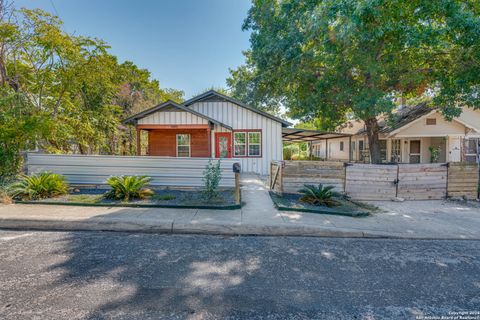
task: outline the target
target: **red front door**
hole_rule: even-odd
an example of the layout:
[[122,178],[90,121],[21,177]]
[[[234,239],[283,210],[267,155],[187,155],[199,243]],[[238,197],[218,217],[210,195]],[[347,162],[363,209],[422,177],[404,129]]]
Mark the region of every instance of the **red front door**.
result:
[[215,152],[216,158],[231,158],[231,133],[215,133]]

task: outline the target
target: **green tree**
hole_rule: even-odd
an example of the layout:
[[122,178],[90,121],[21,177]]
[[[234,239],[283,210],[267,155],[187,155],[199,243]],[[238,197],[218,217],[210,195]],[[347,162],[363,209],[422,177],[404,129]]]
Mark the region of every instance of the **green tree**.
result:
[[269,90],[270,79],[267,74],[258,73],[251,56],[251,52],[247,51],[244,54],[246,58],[246,64],[241,66],[236,69],[230,69],[230,77],[226,80],[231,96],[253,107],[273,114],[280,115],[280,105],[282,105],[282,98],[272,94]]
[[[317,118],[325,118],[332,123],[340,122],[350,111],[356,118],[365,121],[372,162],[377,163],[381,161],[378,139],[379,128],[376,116],[393,111],[396,99],[426,95],[432,97],[432,103],[440,107],[445,117],[450,119],[461,114],[461,106],[479,107],[478,90],[480,82],[480,2],[476,0],[414,0],[410,1],[392,0],[287,0],[283,1],[267,0],[254,0],[243,28],[251,31],[251,52],[247,58],[247,64],[232,72],[232,77],[238,82],[244,81],[253,87],[254,92],[268,92],[270,96],[279,98],[289,109],[289,116],[307,121]],[[246,67],[250,71],[245,75],[238,76]]]
[[183,91],[161,88],[159,82],[152,78],[149,71],[138,67],[131,62],[119,63],[116,57],[108,53],[109,46],[101,40],[69,34],[62,29],[62,22],[59,18],[41,10],[16,9],[5,0],[0,0],[0,180],[16,173],[21,163],[21,152],[35,148],[48,152],[59,153],[83,153],[133,154],[135,144],[132,129],[121,125],[122,120],[132,114],[143,110],[168,99],[179,101],[183,100]]

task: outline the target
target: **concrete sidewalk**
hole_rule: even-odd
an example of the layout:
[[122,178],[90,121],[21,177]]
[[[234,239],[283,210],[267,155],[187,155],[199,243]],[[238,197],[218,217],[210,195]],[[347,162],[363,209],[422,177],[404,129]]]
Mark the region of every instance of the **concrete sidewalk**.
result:
[[444,201],[388,202],[372,202],[384,210],[369,217],[359,218],[298,212],[280,212],[274,208],[263,181],[256,176],[242,176],[242,197],[246,205],[241,209],[228,211],[222,210],[175,209],[153,208],[130,208],[86,207],[35,205],[0,205],[0,228],[56,230],[94,230],[174,233],[192,233],[234,235],[316,236],[347,237],[381,237],[427,239],[480,239],[480,206]]

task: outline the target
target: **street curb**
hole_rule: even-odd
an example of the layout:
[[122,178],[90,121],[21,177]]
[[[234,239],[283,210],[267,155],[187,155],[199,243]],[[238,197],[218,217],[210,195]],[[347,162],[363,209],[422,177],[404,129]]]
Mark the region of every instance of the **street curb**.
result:
[[60,206],[69,206],[92,207],[109,207],[142,208],[158,208],[181,209],[195,209],[228,210],[232,210],[241,209],[243,204],[221,205],[216,206],[214,205],[178,205],[156,204],[127,203],[91,203],[69,202],[42,201],[24,201],[18,200],[14,203],[19,204],[49,205]]
[[279,226],[233,225],[209,224],[190,224],[186,223],[175,225],[175,223],[170,223],[140,224],[134,221],[122,220],[107,220],[99,218],[96,222],[92,219],[86,220],[46,220],[24,219],[0,219],[0,229],[17,230],[62,231],[97,231],[162,234],[183,234],[237,236],[277,236],[310,237],[353,238],[388,239],[444,240],[480,240],[479,238],[417,237],[410,235],[388,234],[380,232],[370,232],[343,230],[337,230],[299,226]]

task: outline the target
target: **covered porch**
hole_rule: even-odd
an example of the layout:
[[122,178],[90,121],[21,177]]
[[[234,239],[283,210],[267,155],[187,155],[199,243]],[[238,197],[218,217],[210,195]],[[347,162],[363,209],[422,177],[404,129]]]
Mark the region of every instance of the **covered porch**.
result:
[[173,157],[184,158],[196,158],[231,157],[231,144],[232,128],[218,121],[172,101],[167,102],[157,106],[126,120],[126,123],[130,122],[135,124],[136,134],[136,148],[138,156],[146,155],[151,156]]

